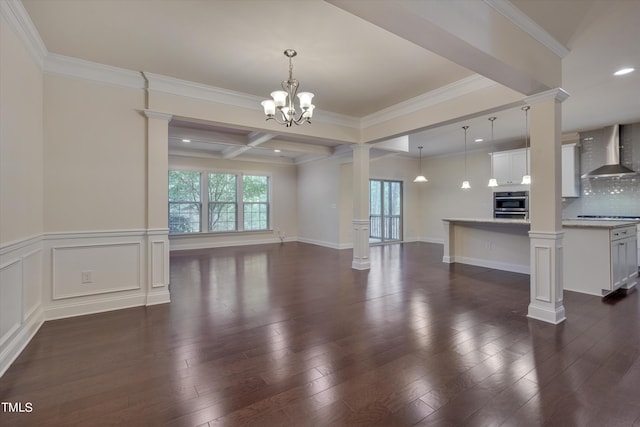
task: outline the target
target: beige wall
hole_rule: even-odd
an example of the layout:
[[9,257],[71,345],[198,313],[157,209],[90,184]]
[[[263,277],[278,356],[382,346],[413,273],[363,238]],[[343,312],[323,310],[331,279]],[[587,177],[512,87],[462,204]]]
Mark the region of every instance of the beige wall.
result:
[[144,107],[144,91],[96,84],[85,81],[45,74],[44,83],[45,114],[44,121],[45,147],[44,175],[45,181],[45,230],[49,232],[107,230],[142,229],[146,227],[146,120],[140,112]]
[[2,17],[0,25],[0,115],[1,119],[0,132],[0,245],[6,243],[40,235],[43,230],[43,96],[42,73],[38,65],[32,58]]
[[421,210],[424,223],[424,231],[423,240],[438,242],[442,242],[444,237],[442,218],[492,218],[492,191],[487,185],[490,173],[490,157],[487,151],[468,152],[467,163],[467,174],[472,188],[468,190],[462,190],[460,186],[464,178],[464,154],[423,158],[423,172],[429,181],[424,187]]

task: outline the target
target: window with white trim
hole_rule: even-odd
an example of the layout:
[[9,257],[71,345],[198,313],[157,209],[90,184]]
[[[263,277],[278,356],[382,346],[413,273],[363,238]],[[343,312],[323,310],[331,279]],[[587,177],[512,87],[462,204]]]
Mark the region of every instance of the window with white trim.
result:
[[201,196],[201,175],[199,172],[177,171],[169,171],[169,227],[170,233],[196,233],[201,231],[201,213],[202,209]]
[[249,175],[242,176],[243,186],[243,202],[244,230],[266,230],[269,226],[269,177],[265,176]]
[[263,230],[270,230],[270,177],[265,175],[248,175],[229,173],[218,173],[203,171],[185,171],[171,170],[169,174],[169,229],[171,234],[210,232],[225,232]]
[[235,231],[237,227],[237,176],[233,174],[220,174],[208,173],[208,193],[209,197],[208,204],[208,230],[213,232],[222,231]]

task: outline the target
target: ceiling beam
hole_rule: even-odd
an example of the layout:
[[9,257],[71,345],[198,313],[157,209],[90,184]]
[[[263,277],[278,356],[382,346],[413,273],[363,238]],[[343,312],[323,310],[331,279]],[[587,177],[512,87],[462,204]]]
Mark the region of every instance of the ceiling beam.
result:
[[422,1],[402,0],[390,1],[326,0],[332,4],[365,20],[464,67],[525,95],[530,95],[562,86],[561,57],[504,16],[488,3],[481,1],[450,0],[446,1]]
[[258,132],[251,132],[247,138],[247,145],[242,146],[238,147],[230,147],[224,150],[222,154],[224,159],[232,159],[254,147],[256,147],[272,139],[275,135],[266,133]]

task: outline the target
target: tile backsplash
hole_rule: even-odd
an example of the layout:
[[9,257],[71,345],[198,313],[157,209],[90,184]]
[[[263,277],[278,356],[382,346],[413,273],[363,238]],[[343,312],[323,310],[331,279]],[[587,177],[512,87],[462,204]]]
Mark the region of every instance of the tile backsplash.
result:
[[[570,218],[582,215],[640,216],[640,175],[632,177],[622,178],[615,178],[581,179],[581,198],[567,198],[563,203],[563,217]],[[604,133],[601,129],[580,133],[580,174],[591,171],[604,164],[606,142],[603,137]],[[620,143],[622,147],[621,163],[635,171],[640,171],[640,123],[621,126],[620,133]]]

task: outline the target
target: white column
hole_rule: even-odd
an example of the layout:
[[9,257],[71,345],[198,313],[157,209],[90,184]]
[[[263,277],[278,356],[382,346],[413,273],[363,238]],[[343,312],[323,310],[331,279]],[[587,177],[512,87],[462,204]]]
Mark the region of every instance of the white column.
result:
[[561,189],[561,104],[569,95],[562,89],[554,89],[529,97],[526,101],[531,107],[529,114],[530,121],[531,157],[530,217],[531,221],[530,235],[531,290],[528,317],[555,324],[562,322],[566,319],[563,303],[563,243]]
[[144,112],[147,118],[147,222],[147,243],[146,248],[147,272],[146,305],[150,305],[170,302],[169,285],[169,266],[168,211],[168,124],[172,118],[170,114],[145,110]]
[[352,268],[360,270],[370,269],[369,250],[369,228],[370,224],[369,213],[369,156],[370,146],[365,144],[357,144],[352,146],[353,150],[353,231],[352,235],[353,241],[353,255]]

